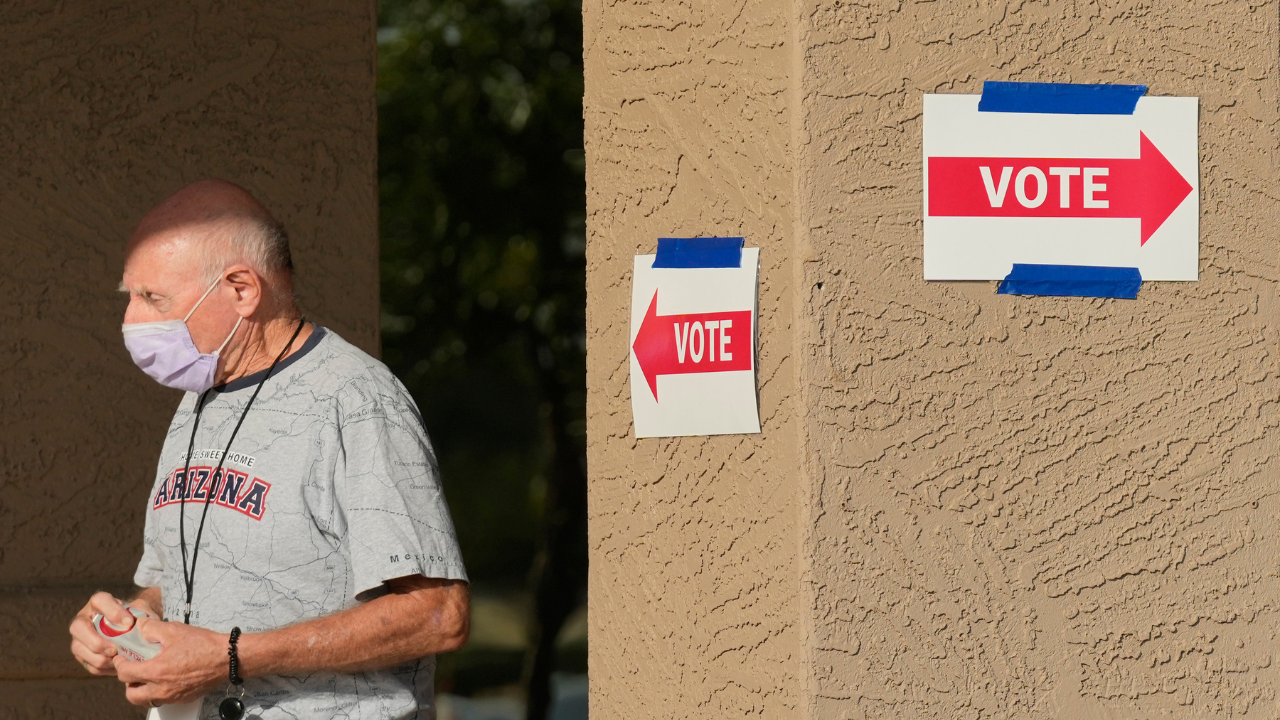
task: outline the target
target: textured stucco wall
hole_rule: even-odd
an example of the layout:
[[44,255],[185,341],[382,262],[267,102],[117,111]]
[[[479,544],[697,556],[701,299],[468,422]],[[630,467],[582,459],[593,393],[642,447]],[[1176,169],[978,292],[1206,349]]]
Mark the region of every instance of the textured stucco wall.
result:
[[[814,715],[826,718],[1207,718],[1278,717],[1280,597],[1277,477],[1277,220],[1277,2],[1158,2],[806,3],[802,214],[813,252],[805,267],[806,362],[802,368],[811,479],[812,686]],[[1201,281],[1147,284],[1135,301],[1000,296],[992,283],[921,282],[921,94],[932,92],[980,92],[983,79],[1146,83],[1153,94],[1200,96]]]
[[[1046,718],[1099,719],[1278,717],[1280,591],[1276,440],[1278,428],[1276,174],[1280,29],[1278,2],[812,2],[587,3],[587,73],[592,713],[596,717],[808,716],[818,718]],[[1200,96],[1201,282],[1147,284],[1136,301],[997,296],[993,283],[926,283],[921,280],[921,95],[932,92],[979,92],[985,79],[1147,83],[1153,94]],[[762,436],[636,441],[629,430],[626,312],[630,257],[662,234],[736,234],[761,247]]]
[[157,0],[10,3],[0,15],[0,265],[0,636],[0,718],[133,717],[115,681],[91,681],[69,656],[66,624],[92,591],[101,587],[127,592],[140,550],[142,513],[164,429],[179,396],[152,383],[131,365],[118,333],[125,300],[117,292],[125,237],[148,207],[187,182],[213,175],[239,182],[257,194],[291,229],[303,306],[315,318],[367,349],[377,349],[377,271],[373,2],[161,2]]
[[[791,89],[790,6],[771,1],[585,3],[586,128],[588,167],[588,451],[591,572],[589,586],[591,713],[593,718],[657,718],[796,717],[801,710],[799,543],[800,430],[792,322],[796,265],[788,249],[792,241]],[[630,279],[633,254],[653,251],[659,235],[741,235],[761,249],[760,356],[761,436],[636,440],[632,431],[628,379]]]

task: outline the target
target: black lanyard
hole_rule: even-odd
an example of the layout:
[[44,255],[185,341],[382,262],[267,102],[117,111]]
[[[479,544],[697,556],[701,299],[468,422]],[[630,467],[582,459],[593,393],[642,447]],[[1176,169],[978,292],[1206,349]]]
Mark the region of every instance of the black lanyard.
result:
[[269,377],[297,338],[305,322],[305,318],[300,318],[298,326],[290,339],[273,362],[251,396],[232,432],[217,467],[210,475],[210,486],[207,491],[191,557],[189,575],[187,560],[188,555],[185,537],[185,500],[192,491],[190,466],[198,425],[209,390],[202,393],[197,400],[184,474],[183,487],[180,497],[179,531],[185,589],[184,623],[189,625],[190,621],[196,565],[202,533],[209,506],[220,484],[220,474],[233,442],[251,406]]

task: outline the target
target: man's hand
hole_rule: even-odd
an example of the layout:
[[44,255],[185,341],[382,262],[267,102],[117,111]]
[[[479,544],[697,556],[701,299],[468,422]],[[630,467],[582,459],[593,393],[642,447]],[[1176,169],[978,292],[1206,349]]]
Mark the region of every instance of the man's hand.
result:
[[[388,667],[428,655],[455,650],[465,643],[470,630],[469,587],[465,581],[427,578],[416,575],[386,581],[386,593],[345,611],[271,631],[241,635],[239,647],[241,677],[305,673],[319,671],[345,673]],[[142,638],[162,644],[161,652],[150,661],[136,662],[117,656],[102,663],[88,653],[107,644],[86,621],[85,661],[101,663],[97,674],[115,674],[126,686],[126,699],[137,705],[160,705],[189,702],[228,684],[228,635],[173,622],[147,618],[137,620]],[[113,597],[101,592],[81,614],[101,612],[110,620],[116,611],[127,613]],[[162,606],[159,589],[150,587],[131,603],[148,610]],[[71,630],[79,638],[78,617]],[[130,624],[133,619],[121,617],[117,624]],[[93,609],[100,604],[111,612]]]
[[151,619],[140,619],[138,627],[143,638],[162,645],[162,651],[149,661],[136,662],[117,656],[114,660],[114,672],[126,686],[126,698],[135,705],[159,705],[188,702],[203,696],[228,682],[228,636],[188,625]]
[[[112,661],[117,653],[116,647],[100,635],[91,624],[93,616],[100,613],[109,621],[118,626],[131,628],[135,618],[123,606],[122,602],[107,592],[98,592],[91,597],[89,601],[74,618],[69,628],[72,639],[71,650],[74,656],[91,674],[101,676],[114,676],[116,672]],[[130,604],[159,618],[160,594],[159,588],[146,588]]]
[[110,676],[116,674],[112,659],[118,654],[115,646],[99,634],[92,624],[92,618],[97,614],[101,614],[109,621],[116,625],[128,628],[132,626],[134,618],[117,598],[106,592],[98,592],[91,597],[89,601],[74,618],[69,629],[72,637],[71,650],[73,655],[91,674],[99,676]]

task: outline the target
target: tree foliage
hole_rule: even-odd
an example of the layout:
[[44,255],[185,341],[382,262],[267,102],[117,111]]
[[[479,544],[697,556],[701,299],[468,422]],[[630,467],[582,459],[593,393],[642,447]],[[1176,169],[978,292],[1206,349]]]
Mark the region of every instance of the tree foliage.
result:
[[[445,487],[473,582],[482,587],[543,586],[550,577],[577,600],[585,593],[585,323],[584,196],[580,4],[564,0],[384,0],[380,5],[378,100],[384,359],[417,399],[441,461]],[[556,622],[539,609],[540,626]]]
[[383,3],[378,87],[384,358],[419,401],[446,469],[447,492],[460,522],[469,565],[480,582],[522,582],[532,560],[532,542],[548,477],[550,404],[561,402],[575,406],[568,434],[581,439],[584,372],[584,184],[582,160],[582,86],[580,16],[577,5],[553,0],[510,3],[499,0],[388,0]]

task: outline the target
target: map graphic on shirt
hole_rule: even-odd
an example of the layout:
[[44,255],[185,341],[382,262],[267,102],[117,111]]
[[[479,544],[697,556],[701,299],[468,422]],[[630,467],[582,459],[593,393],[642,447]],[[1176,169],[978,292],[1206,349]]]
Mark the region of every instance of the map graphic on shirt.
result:
[[[185,395],[167,433],[146,515],[143,555],[134,578],[138,586],[161,587],[166,620],[182,621],[185,596],[179,518],[185,507],[185,533],[189,564],[202,512],[207,511],[195,572],[191,624],[225,634],[238,625],[245,634],[270,630],[343,611],[381,594],[386,580],[417,574],[430,578],[467,580],[454,530],[440,483],[437,463],[418,411],[409,394],[384,365],[319,325],[302,348],[279,364],[252,405],[223,462],[224,471],[215,473],[234,426],[266,370],[210,391],[199,418],[189,473],[186,462],[198,395]],[[244,686],[247,716],[265,719],[346,718],[361,720],[434,719],[434,656],[389,669],[346,675],[326,673],[246,679]],[[219,690],[205,699],[200,717],[214,720],[223,694]]]

